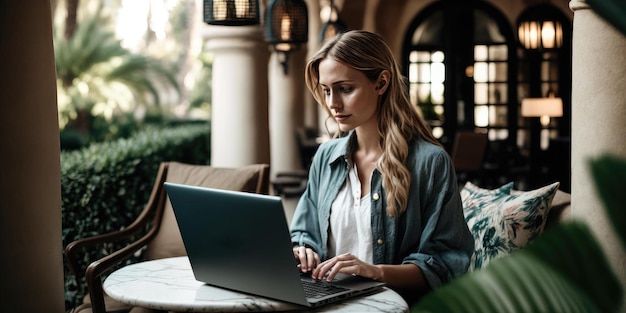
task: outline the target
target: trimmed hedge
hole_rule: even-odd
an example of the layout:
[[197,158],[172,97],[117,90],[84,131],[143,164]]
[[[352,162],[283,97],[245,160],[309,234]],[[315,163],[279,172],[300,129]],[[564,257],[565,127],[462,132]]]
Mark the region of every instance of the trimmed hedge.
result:
[[[210,157],[210,126],[205,123],[165,128],[147,128],[139,132],[131,138],[96,144],[80,150],[61,153],[62,219],[62,234],[63,246],[77,239],[118,230],[131,223],[147,203],[160,163],[166,161],[177,161],[192,164],[208,164]],[[84,281],[78,281],[65,265],[65,293],[66,307],[71,308],[82,302],[82,297],[87,293]],[[129,242],[123,242],[97,247],[85,253],[82,266],[86,267],[90,262],[126,245]]]

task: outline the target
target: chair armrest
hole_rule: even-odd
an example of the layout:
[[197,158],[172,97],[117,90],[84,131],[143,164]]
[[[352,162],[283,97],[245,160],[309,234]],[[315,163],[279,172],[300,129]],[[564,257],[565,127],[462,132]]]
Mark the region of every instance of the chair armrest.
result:
[[[93,312],[97,313],[101,312],[106,313],[102,283],[100,276],[107,270],[126,259],[146,245],[158,233],[160,226],[166,199],[166,193],[163,184],[165,181],[168,164],[164,162],[160,166],[156,181],[147,204],[136,219],[127,227],[121,230],[76,240],[68,244],[64,250],[64,254],[67,260],[70,269],[77,279],[77,284],[79,284],[79,278],[84,276],[87,284]],[[82,270],[79,265],[78,254],[82,252],[82,248],[99,244],[116,242],[123,239],[127,239],[140,232],[146,232],[143,236],[124,247],[89,264],[84,272]],[[148,230],[145,228],[152,219],[152,224]]]
[[86,244],[94,244],[103,242],[107,239],[116,239],[118,240],[136,233],[142,229],[141,227],[147,223],[147,214],[144,217],[144,213],[149,213],[148,207],[152,205],[156,205],[156,209],[151,228],[143,236],[124,247],[89,264],[86,269],[84,274],[92,306],[93,313],[106,312],[104,300],[104,291],[102,285],[101,275],[109,269],[127,259],[136,252],[148,244],[156,235],[160,228],[160,223],[163,213],[164,202],[166,201],[165,193],[162,189],[155,204],[149,203],[149,205],[136,220],[126,229],[116,232],[92,237],[77,241],[72,247],[68,246],[70,252],[65,254],[74,258],[73,251]]
[[150,212],[156,207],[161,206],[165,199],[157,199],[154,201],[152,197],[144,209],[131,225],[121,230],[80,239],[74,241],[68,244],[64,250],[64,253],[68,262],[68,265],[73,274],[77,277],[82,277],[84,275],[79,267],[78,254],[82,253],[81,248],[106,243],[116,242],[130,237],[141,231],[145,231],[145,227],[150,220]]
[[[99,313],[106,313],[104,301],[104,293],[100,276],[115,265],[120,263],[145,246],[155,237],[159,230],[167,196],[163,184],[166,179],[169,162],[161,162],[148,202],[137,218],[127,227],[121,230],[76,240],[68,244],[63,251],[70,269],[75,276],[78,284],[79,277],[85,277],[91,303],[92,312]],[[122,248],[111,253],[89,264],[84,272],[80,268],[78,256],[85,247],[106,243],[111,243],[130,238],[141,232],[146,234]],[[151,219],[152,223],[149,229],[146,228]]]
[[127,227],[122,230],[94,236],[76,240],[68,244],[64,250],[64,253],[68,262],[69,268],[76,277],[80,277],[84,276],[79,265],[79,254],[82,254],[82,248],[96,245],[104,243],[109,243],[119,241],[128,238],[141,230],[140,227],[141,226],[138,222],[134,227]]
[[92,306],[93,313],[106,313],[104,298],[104,292],[100,276],[106,271],[129,257],[148,243],[158,232],[159,226],[158,224],[153,226],[147,234],[123,248],[116,251],[91,263],[87,268],[85,272],[85,278],[87,285]]
[[150,219],[150,215],[154,214],[153,221],[159,221],[163,213],[163,209],[166,198],[166,194],[163,185],[166,179],[166,175],[168,167],[168,163],[162,163],[157,174],[157,177],[147,204],[137,218],[127,227],[121,230],[80,239],[71,242],[65,247],[64,252],[71,271],[77,277],[83,277],[84,273],[78,267],[77,255],[83,247],[91,246],[104,243],[108,243],[118,241],[129,237],[145,229],[146,226]]
[[276,177],[292,177],[306,179],[308,178],[308,174],[309,174],[307,170],[292,170],[294,171],[286,172],[280,172],[276,174]]

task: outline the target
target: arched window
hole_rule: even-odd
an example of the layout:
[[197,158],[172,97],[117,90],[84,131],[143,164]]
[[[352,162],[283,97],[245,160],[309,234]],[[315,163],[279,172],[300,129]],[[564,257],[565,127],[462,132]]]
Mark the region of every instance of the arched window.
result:
[[457,131],[478,129],[488,133],[490,140],[501,140],[515,146],[518,125],[517,72],[517,42],[510,25],[502,14],[488,3],[481,1],[440,0],[426,8],[416,16],[405,37],[403,54],[411,101],[422,109],[424,116],[431,125],[435,134],[449,151]]

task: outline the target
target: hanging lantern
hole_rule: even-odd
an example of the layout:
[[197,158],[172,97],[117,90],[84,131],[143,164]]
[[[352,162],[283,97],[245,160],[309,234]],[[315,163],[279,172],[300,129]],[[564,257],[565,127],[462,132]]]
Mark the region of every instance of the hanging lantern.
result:
[[323,9],[320,15],[322,15],[322,12],[330,10],[325,14],[328,16],[321,16],[322,20],[327,20],[322,26],[320,32],[320,42],[324,43],[324,41],[337,35],[338,34],[347,30],[347,26],[342,22],[335,6],[333,0],[331,0],[328,7]]
[[281,62],[285,75],[288,71],[288,60],[290,52],[299,49],[301,44],[307,43],[308,39],[308,12],[306,4],[303,0],[270,0],[267,6],[265,14],[265,29],[264,33],[265,41],[272,44],[274,50],[281,53],[282,58]]
[[561,48],[563,45],[563,26],[558,17],[560,12],[554,6],[546,4],[541,4],[532,7],[522,13],[518,20],[518,36],[520,44],[526,49],[533,50],[541,50]]
[[204,6],[203,10],[204,16],[204,22],[211,25],[234,26],[238,26],[255,25],[260,23],[258,0],[204,0]]

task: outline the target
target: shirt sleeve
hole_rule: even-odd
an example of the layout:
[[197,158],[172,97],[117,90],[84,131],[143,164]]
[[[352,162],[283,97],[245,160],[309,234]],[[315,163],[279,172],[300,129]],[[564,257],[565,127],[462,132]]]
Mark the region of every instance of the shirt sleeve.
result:
[[[462,205],[455,174],[450,158],[443,151],[417,167],[420,174],[411,191],[415,191],[420,199],[409,201],[413,208],[407,208],[407,226],[411,226],[416,221],[422,227],[407,227],[407,233],[404,239],[419,238],[419,245],[403,259],[402,263],[412,263],[421,268],[431,288],[436,288],[467,271],[474,248],[474,240],[464,218]],[[421,231],[420,235],[411,231]]]
[[320,234],[319,219],[317,209],[317,194],[319,189],[317,177],[321,161],[317,153],[311,165],[309,172],[309,177],[306,188],[298,202],[290,226],[291,240],[294,245],[301,246],[309,246],[324,259],[322,241]]

